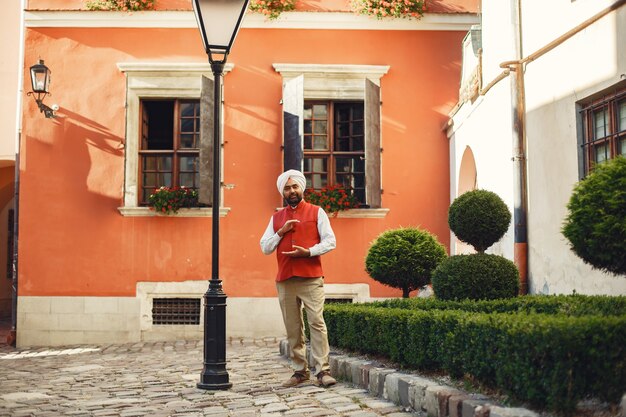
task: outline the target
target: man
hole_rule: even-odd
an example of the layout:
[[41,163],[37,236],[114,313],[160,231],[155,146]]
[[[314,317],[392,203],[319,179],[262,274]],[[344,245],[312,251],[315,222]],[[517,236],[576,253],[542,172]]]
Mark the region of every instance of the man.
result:
[[303,200],[303,195],[306,185],[306,179],[300,171],[289,170],[278,176],[277,187],[279,192],[287,202],[287,206],[273,215],[260,242],[262,252],[267,255],[276,250],[278,265],[276,284],[284,322],[290,347],[292,364],[295,371],[293,376],[282,385],[289,388],[310,380],[306,350],[302,306],[306,309],[311,341],[311,351],[315,364],[315,370],[318,384],[327,387],[336,383],[335,379],[330,375],[328,335],[323,315],[324,299],[323,274],[320,256],[335,248],[336,242],[327,214],[321,208]]

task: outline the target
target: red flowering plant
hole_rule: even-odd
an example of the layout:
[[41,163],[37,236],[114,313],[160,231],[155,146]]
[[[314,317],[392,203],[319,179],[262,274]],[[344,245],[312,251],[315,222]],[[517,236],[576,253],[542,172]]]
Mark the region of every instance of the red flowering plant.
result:
[[351,4],[352,8],[356,13],[374,16],[379,19],[388,17],[395,18],[411,18],[418,19],[422,17],[426,8],[424,0],[351,0]]
[[154,191],[149,197],[148,202],[151,210],[155,210],[157,213],[168,214],[176,214],[180,208],[187,207],[198,207],[198,194],[197,190],[183,186],[179,187],[168,187],[162,186]]
[[90,0],[86,1],[87,10],[116,11],[132,11],[153,10],[156,2],[156,0]]
[[358,207],[359,203],[356,197],[352,194],[346,191],[343,187],[337,185],[335,186],[328,186],[324,187],[320,190],[305,190],[305,200],[311,203],[322,207],[327,213],[336,215],[337,212],[348,209]]
[[264,15],[271,20],[278,18],[282,12],[294,10],[296,0],[250,0],[248,8],[250,11],[263,14]]

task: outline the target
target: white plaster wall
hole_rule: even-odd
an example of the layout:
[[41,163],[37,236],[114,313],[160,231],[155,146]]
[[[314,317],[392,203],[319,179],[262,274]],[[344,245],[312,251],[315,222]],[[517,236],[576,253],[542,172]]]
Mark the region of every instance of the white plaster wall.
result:
[[482,12],[481,19],[482,23],[483,69],[483,85],[486,85],[504,70],[499,66],[503,62],[515,59],[512,31],[513,26],[510,4],[510,0],[482,0]]
[[[625,38],[626,8],[622,7],[617,13],[612,13],[530,64],[526,67],[525,78],[526,87],[529,194],[529,290],[534,293],[569,293],[574,292],[588,294],[626,294],[626,277],[617,277],[593,270],[572,252],[560,230],[567,212],[566,206],[579,176],[576,114],[578,101],[613,85],[623,79],[626,72]],[[524,11],[525,53],[528,54],[597,12],[612,1],[560,1],[546,2],[532,0],[523,2]],[[551,25],[546,24],[547,16],[552,16]],[[541,26],[542,31],[530,30]]]
[[[512,214],[513,210],[513,167],[511,159],[512,152],[511,113],[509,106],[510,89],[509,80],[505,79],[494,87],[486,96],[481,97],[473,104],[466,103],[453,118],[453,123],[451,141],[451,202],[457,197],[458,183],[461,160],[467,146],[471,147],[476,162],[477,174],[477,188],[495,192],[504,200]],[[509,230],[502,239],[491,247],[488,252],[504,256],[513,260],[513,221]],[[451,240],[451,254],[457,254],[455,239],[452,235]]]
[[[586,294],[626,294],[626,278],[598,272],[582,262],[570,249],[560,231],[572,189],[578,179],[578,153],[576,120],[577,102],[626,78],[626,7],[621,7],[525,67],[526,119],[528,174],[529,292],[553,294],[575,292]],[[466,103],[453,117],[453,125],[449,132],[451,143],[451,199],[456,197],[460,161],[466,146],[470,146],[476,159],[478,187],[495,191],[512,207],[513,169],[511,161],[512,129],[511,120],[510,79],[506,78],[473,104]],[[522,56],[529,55],[614,2],[609,0],[587,1],[556,0],[548,2],[540,0],[523,0],[522,5]],[[500,62],[515,59],[512,47],[510,1],[484,0],[482,6],[483,64],[483,87],[501,72]],[[513,259],[513,236],[511,228],[501,243],[492,250]]]

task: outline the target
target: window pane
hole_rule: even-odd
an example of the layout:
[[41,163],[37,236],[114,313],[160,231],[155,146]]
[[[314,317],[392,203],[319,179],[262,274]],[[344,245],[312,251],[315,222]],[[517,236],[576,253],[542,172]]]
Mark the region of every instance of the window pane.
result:
[[347,190],[351,190],[352,194],[355,195],[360,202],[364,202],[365,190],[365,164],[363,159],[358,156],[353,157],[340,157],[336,158],[335,175],[336,173],[335,184],[340,185]]
[[626,100],[623,100],[617,104],[619,117],[618,118],[618,131],[626,131]]
[[313,149],[316,150],[328,150],[328,145],[327,136],[314,135]]
[[312,148],[312,138],[309,134],[309,136],[305,136],[303,142],[304,140],[304,149],[309,150],[313,149]]
[[197,115],[196,111],[198,111],[200,106],[195,103],[189,102],[187,103],[182,103],[181,106],[181,116],[184,117],[193,117]]
[[355,105],[353,108],[353,120],[364,120],[364,107],[361,103],[361,105]]
[[313,105],[313,117],[316,119],[326,119],[327,117],[327,106],[323,104],[317,104]]
[[594,139],[602,138],[607,136],[607,117],[608,117],[606,109],[602,109],[594,112],[594,128],[595,134]]
[[594,146],[595,160],[596,164],[599,164],[604,162],[608,159],[610,158],[610,154],[608,145],[609,144],[605,143],[604,144],[596,145]]
[[341,107],[337,109],[336,113],[337,121],[340,122],[346,122],[350,121],[351,110],[347,107]]
[[309,134],[313,133],[312,130],[312,121],[310,120],[305,120],[304,123],[304,132],[305,134]]
[[179,157],[179,184],[177,185],[193,188],[197,188],[199,184],[198,179],[199,172],[198,169],[198,155],[186,155]]
[[143,121],[147,126],[148,133],[143,135],[145,139],[142,144],[142,149],[149,150],[172,150],[174,147],[174,101],[170,100],[165,100],[161,101],[142,101],[145,116]]
[[337,157],[336,160],[336,173],[361,173],[365,171],[364,160],[360,157]]
[[181,157],[180,158],[180,170],[181,172],[186,171],[196,172],[197,161],[197,157],[195,156],[183,156]]
[[157,188],[157,174],[153,173],[145,173],[144,176],[144,186],[148,187]]
[[327,181],[328,161],[326,158],[304,158],[304,173],[307,180],[307,188],[314,189],[319,189],[327,185]]
[[160,170],[172,171],[172,157],[170,156],[163,156],[158,159],[159,166]]
[[357,122],[354,122],[353,125],[353,135],[363,135],[364,133],[364,123],[361,121]]
[[191,188],[195,188],[195,182],[194,184],[195,174],[191,173],[181,173],[179,178],[180,182],[180,185],[183,186]]
[[314,132],[314,133],[319,134],[327,134],[327,123],[325,122],[317,121],[314,126],[315,127]]
[[198,100],[193,102],[184,102],[180,104],[180,148],[187,149],[194,148],[198,148],[198,142],[200,126],[199,113],[199,109],[200,105]]
[[171,162],[171,156],[162,156],[144,156],[143,161],[143,167],[144,171],[171,171],[172,167]]
[[626,157],[626,138],[620,138],[618,142],[618,153],[621,155],[625,155]]
[[350,135],[350,125],[347,123],[338,123],[337,126],[337,138],[342,138],[349,137]]
[[348,138],[337,138],[335,141],[335,150],[338,151],[350,151],[350,139]]
[[182,134],[181,137],[181,142],[180,147],[185,149],[194,148],[195,142],[195,135],[191,134]]
[[352,137],[352,143],[351,141],[352,148],[349,150],[354,151],[364,151],[364,136],[359,136],[361,137]]
[[194,120],[185,118],[181,120],[181,133],[192,132],[193,134],[194,130]]

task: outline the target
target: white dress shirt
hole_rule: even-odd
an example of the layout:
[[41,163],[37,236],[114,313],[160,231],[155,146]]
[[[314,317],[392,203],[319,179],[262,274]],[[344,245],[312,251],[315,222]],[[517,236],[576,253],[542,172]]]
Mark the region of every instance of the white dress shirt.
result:
[[[318,214],[317,225],[318,232],[320,236],[320,242],[309,248],[310,256],[317,256],[322,255],[336,248],[336,239],[328,217],[324,210],[321,207]],[[271,217],[268,225],[260,241],[261,249],[264,254],[269,255],[275,250],[282,238],[278,234],[274,232],[273,221],[273,217]],[[287,207],[287,211],[291,208]]]

